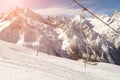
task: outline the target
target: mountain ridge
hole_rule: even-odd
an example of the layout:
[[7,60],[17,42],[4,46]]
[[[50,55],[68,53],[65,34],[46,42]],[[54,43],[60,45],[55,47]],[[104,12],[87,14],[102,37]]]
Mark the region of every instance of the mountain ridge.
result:
[[[106,39],[98,33],[93,30],[95,25],[90,23],[90,21],[85,19],[81,22],[79,20],[75,21],[75,20],[72,21],[68,19],[65,17],[49,16],[46,18],[45,18],[40,15],[29,9],[24,9],[16,8],[5,14],[5,15],[0,21],[0,39],[6,41],[21,45],[37,50],[37,52],[42,52],[53,55],[63,57],[74,59],[81,59],[81,58],[93,61],[98,61],[107,62],[115,64],[120,64],[119,59],[120,61],[120,55],[118,51],[113,44]],[[4,25],[5,21],[7,23],[6,21],[8,21],[8,25]]]

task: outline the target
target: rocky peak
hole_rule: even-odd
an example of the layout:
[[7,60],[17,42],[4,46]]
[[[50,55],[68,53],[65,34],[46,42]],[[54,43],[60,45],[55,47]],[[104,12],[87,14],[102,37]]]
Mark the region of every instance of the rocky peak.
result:
[[10,11],[6,13],[4,17],[3,16],[2,21],[5,21],[12,20],[16,17],[21,16],[25,18],[25,17],[29,17],[35,19],[43,20],[41,15],[36,13],[33,11],[27,8],[19,8],[17,7],[10,10]]
[[113,12],[112,17],[119,18],[120,18],[120,13],[117,9],[115,12],[114,10],[114,14]]

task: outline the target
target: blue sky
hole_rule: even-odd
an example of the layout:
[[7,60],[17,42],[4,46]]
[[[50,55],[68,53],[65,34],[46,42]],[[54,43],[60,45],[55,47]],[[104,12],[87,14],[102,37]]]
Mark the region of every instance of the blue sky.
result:
[[[3,12],[1,11],[6,11],[10,9],[11,8],[18,6],[18,7],[27,8],[35,9],[39,11],[40,12],[42,13],[40,14],[53,15],[64,15],[62,14],[72,16],[76,14],[79,14],[81,10],[81,8],[74,3],[73,2],[72,0],[0,0],[0,11]],[[100,13],[102,13],[109,14],[109,15],[113,13],[113,11],[117,10],[120,11],[120,0],[76,0],[80,2],[85,6],[89,8],[87,9],[89,9],[93,12],[97,14]],[[47,14],[46,12],[47,10]]]

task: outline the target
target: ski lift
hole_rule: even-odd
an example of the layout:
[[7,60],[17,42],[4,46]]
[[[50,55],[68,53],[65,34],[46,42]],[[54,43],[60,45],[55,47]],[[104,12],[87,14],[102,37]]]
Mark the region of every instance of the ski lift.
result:
[[74,0],[72,0],[86,11],[88,12],[93,16],[103,23],[108,27],[114,31],[115,32],[119,34],[120,34],[120,32],[119,32],[112,27],[108,24],[98,17],[93,13],[85,7],[78,2],[79,1]]
[[83,14],[87,9],[86,8],[82,8],[80,15],[80,21],[81,23],[83,18],[84,20]]

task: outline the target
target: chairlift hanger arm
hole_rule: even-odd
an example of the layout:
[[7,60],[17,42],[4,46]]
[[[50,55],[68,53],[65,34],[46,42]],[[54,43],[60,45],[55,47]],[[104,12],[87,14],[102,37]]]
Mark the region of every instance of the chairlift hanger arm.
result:
[[88,11],[88,9],[75,0],[72,0],[84,9],[84,10]]
[[97,18],[99,20],[111,29],[117,33],[119,33],[120,35],[120,33],[113,28],[102,20],[94,14],[81,4],[75,0],[72,0],[79,5],[81,7],[88,12],[93,16]]

